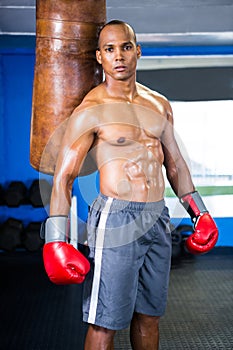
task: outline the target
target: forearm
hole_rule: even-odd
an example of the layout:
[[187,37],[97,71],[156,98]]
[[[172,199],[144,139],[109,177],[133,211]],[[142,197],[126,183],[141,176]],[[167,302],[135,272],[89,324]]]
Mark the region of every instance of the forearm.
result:
[[192,180],[190,172],[187,166],[184,161],[180,161],[175,164],[175,166],[173,163],[173,168],[168,168],[166,169],[167,173],[167,177],[170,184],[175,194],[179,197],[183,196],[183,195],[194,191],[195,187]]
[[193,184],[190,172],[186,162],[180,151],[176,141],[173,134],[167,139],[169,140],[165,140],[163,145],[164,157],[164,164],[166,171],[166,175],[169,182],[173,190],[178,197],[180,197],[185,194],[191,192],[195,190],[194,184]]
[[68,182],[63,180],[56,177],[54,177],[53,187],[51,196],[50,207],[50,216],[60,215],[64,215],[68,216],[69,214],[71,203],[72,184],[72,180],[69,185]]

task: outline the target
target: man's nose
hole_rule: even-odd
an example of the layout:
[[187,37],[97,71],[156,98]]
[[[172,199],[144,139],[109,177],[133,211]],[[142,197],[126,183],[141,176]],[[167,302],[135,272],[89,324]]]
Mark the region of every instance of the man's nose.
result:
[[117,48],[115,52],[116,53],[115,56],[115,60],[116,60],[120,61],[124,59],[124,56],[121,48]]

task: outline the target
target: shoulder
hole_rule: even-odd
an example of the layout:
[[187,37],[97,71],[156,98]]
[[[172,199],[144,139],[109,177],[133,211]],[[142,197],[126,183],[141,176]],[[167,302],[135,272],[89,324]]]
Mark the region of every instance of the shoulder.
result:
[[95,107],[100,105],[101,104],[101,100],[100,96],[101,94],[101,90],[100,86],[98,86],[94,88],[87,93],[80,104],[74,109],[70,117],[70,119],[78,119],[92,115],[93,117],[93,112],[95,109]]
[[103,90],[101,86],[103,84],[101,84],[99,85],[88,92],[85,96],[82,101],[75,109],[76,112],[79,112],[85,110],[85,109],[93,107],[102,103],[101,99],[102,91]]
[[151,108],[154,108],[160,113],[168,118],[171,116],[172,118],[172,110],[171,105],[169,101],[165,96],[160,93],[145,86],[139,83],[137,83],[137,88],[140,96],[142,97],[146,104],[151,105]]
[[103,97],[102,99],[103,91],[101,84],[91,90],[85,96],[82,101],[73,111],[69,119],[68,123],[69,127],[77,130],[84,130],[95,131],[98,126],[101,112],[103,104]]

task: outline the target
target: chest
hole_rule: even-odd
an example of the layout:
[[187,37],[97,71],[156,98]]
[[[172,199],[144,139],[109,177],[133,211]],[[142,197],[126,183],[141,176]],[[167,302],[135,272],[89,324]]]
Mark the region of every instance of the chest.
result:
[[120,105],[116,104],[111,106],[112,108],[105,111],[101,114],[98,130],[98,136],[99,140],[120,146],[126,145],[134,141],[141,143],[153,141],[155,139],[160,139],[167,122],[166,118],[157,112],[141,106],[129,104]]

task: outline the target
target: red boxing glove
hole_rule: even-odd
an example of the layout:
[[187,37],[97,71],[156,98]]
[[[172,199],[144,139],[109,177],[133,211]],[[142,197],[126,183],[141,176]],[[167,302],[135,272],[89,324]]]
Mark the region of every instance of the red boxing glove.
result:
[[181,203],[190,215],[192,219],[195,223],[194,228],[194,233],[189,236],[185,243],[186,247],[190,253],[197,255],[206,253],[213,249],[217,242],[218,238],[218,229],[214,221],[208,212],[198,192],[196,191],[180,198]]
[[55,216],[47,219],[43,226],[45,233],[45,244],[43,250],[43,257],[45,269],[49,278],[53,283],[58,284],[74,284],[81,283],[85,280],[85,275],[89,272],[90,268],[89,261],[76,249],[70,244],[66,242],[67,235],[68,219],[66,216]]
[[213,249],[218,239],[218,229],[214,221],[210,215],[208,214],[210,213],[205,213],[198,217],[198,218],[196,223],[194,227],[194,233],[190,235],[187,239],[185,243],[188,250],[193,254],[201,254],[206,253],[212,249]]

